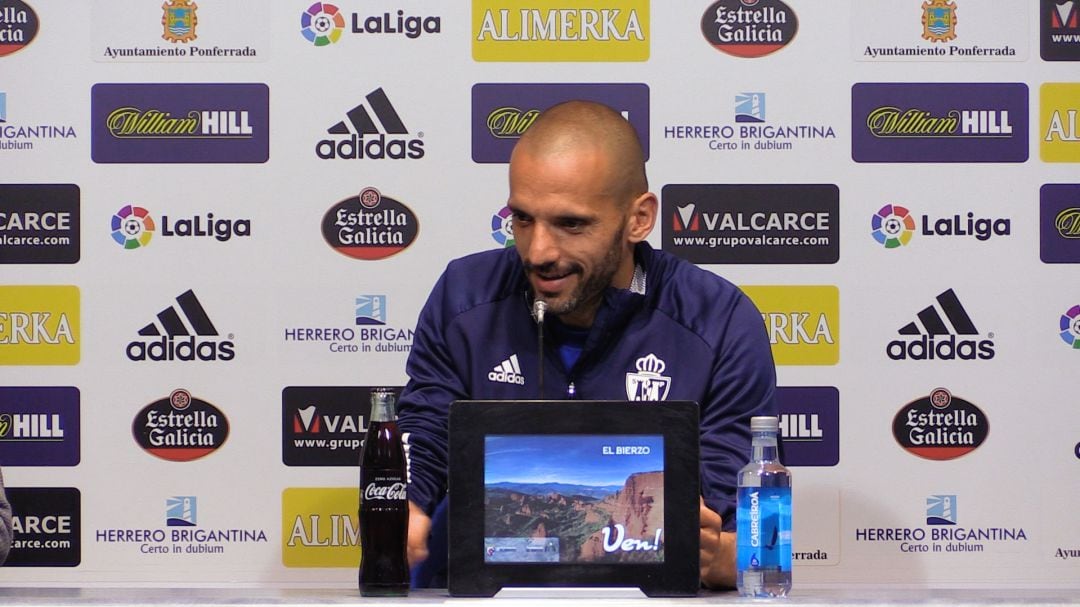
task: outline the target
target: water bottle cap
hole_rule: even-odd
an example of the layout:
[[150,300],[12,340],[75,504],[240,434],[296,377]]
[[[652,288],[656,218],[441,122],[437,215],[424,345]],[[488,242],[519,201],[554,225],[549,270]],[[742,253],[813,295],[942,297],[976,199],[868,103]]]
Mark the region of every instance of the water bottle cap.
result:
[[751,418],[751,432],[770,432],[777,433],[779,428],[777,416],[755,416]]

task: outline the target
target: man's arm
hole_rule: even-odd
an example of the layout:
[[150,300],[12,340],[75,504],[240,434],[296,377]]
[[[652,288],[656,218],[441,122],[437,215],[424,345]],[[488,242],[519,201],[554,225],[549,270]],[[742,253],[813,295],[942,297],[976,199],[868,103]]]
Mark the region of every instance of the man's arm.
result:
[[413,502],[409,500],[409,514],[407,548],[407,557],[410,569],[428,558],[428,538],[431,527],[431,518],[418,506]]
[[405,438],[408,470],[408,494],[410,506],[409,547],[410,564],[414,565],[427,557],[427,539],[431,524],[430,516],[446,491],[448,459],[448,410],[451,402],[465,397],[464,383],[457,370],[447,342],[454,311],[446,305],[446,277],[445,273],[435,285],[420,315],[406,369],[409,380],[400,397],[398,424]]
[[11,508],[4,491],[2,472],[0,472],[0,565],[6,560],[12,543],[12,515]]
[[720,515],[708,508],[702,499],[700,509],[701,526],[700,569],[700,576],[703,584],[709,588],[731,588],[735,586],[736,578],[736,533],[722,530],[722,520]]
[[749,298],[739,294],[733,303],[724,335],[717,348],[717,358],[706,399],[702,404],[701,427],[701,482],[703,498],[701,525],[701,561],[702,583],[711,588],[732,588],[735,583],[735,504],[737,473],[749,460],[751,439],[749,424],[750,417],[760,415],[778,415],[775,400],[775,368],[767,335],[759,312]]

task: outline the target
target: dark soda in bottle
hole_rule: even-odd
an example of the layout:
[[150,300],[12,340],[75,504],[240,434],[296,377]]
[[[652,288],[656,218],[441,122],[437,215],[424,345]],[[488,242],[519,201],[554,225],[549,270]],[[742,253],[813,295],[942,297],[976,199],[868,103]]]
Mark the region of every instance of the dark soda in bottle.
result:
[[406,470],[402,438],[396,422],[395,393],[389,389],[376,389],[371,392],[371,412],[360,460],[360,493],[359,524],[361,547],[361,560],[359,574],[359,588],[362,596],[408,596],[409,576],[407,557],[408,506],[406,494]]

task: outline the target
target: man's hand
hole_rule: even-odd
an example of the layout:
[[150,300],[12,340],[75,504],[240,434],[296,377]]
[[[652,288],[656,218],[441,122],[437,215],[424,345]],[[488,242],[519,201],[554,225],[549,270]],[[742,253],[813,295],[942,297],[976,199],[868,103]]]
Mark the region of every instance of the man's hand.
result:
[[736,541],[734,533],[722,531],[722,519],[719,514],[708,508],[701,498],[700,505],[700,574],[702,583],[707,587],[713,589],[734,588],[736,579],[735,570]]
[[428,557],[428,538],[431,527],[431,519],[422,509],[410,500],[409,505],[408,537],[407,544],[407,558],[411,569]]

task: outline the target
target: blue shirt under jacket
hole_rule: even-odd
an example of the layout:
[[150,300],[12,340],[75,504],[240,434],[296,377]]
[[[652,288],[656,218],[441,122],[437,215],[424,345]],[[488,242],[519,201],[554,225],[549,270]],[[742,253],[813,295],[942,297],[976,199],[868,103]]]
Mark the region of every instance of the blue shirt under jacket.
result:
[[757,415],[776,415],[774,363],[761,315],[749,298],[727,280],[642,242],[635,248],[635,261],[644,272],[644,292],[608,288],[578,360],[566,369],[549,332],[545,335],[544,394],[538,394],[538,336],[531,313],[530,292],[519,255],[513,248],[483,252],[452,261],[436,284],[420,315],[407,365],[408,382],[400,398],[399,425],[406,436],[409,455],[409,499],[431,514],[444,495],[447,481],[447,416],[450,402],[461,399],[516,399],[693,400],[700,405],[701,491],[707,505],[723,517],[725,530],[734,530],[736,473],[750,458],[749,417]]

